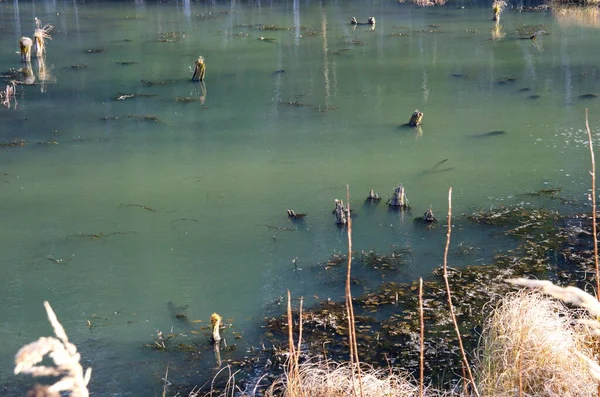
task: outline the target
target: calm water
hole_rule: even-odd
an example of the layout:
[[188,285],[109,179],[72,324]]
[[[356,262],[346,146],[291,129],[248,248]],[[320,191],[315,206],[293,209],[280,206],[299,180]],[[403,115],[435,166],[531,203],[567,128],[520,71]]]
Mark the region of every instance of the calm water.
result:
[[[234,328],[223,332],[232,344],[232,329],[243,334],[237,353],[259,343],[264,308],[290,289],[295,296],[341,299],[344,286],[325,284],[311,267],[347,247],[345,232],[337,228],[330,212],[335,198],[345,198],[348,183],[357,215],[353,227],[354,248],[389,252],[396,247],[412,246],[413,259],[394,280],[405,281],[428,275],[441,261],[444,231],[416,229],[411,220],[431,206],[441,218],[446,209],[448,188],[452,185],[454,213],[523,200],[519,193],[561,186],[566,196],[584,200],[589,184],[589,156],[584,129],[584,110],[589,107],[591,129],[599,131],[600,99],[582,100],[579,95],[600,93],[597,45],[600,30],[546,13],[505,12],[501,25],[506,37],[493,41],[490,8],[467,4],[423,9],[389,1],[319,3],[306,1],[250,4],[151,3],[137,2],[6,1],[0,3],[0,72],[19,66],[18,37],[33,34],[34,16],[55,26],[45,59],[50,81],[43,85],[18,86],[17,108],[0,108],[0,143],[24,138],[26,146],[0,149],[0,339],[0,376],[6,395],[24,395],[15,384],[29,379],[12,377],[13,358],[19,346],[51,333],[41,302],[49,299],[72,340],[80,347],[85,365],[94,367],[90,389],[99,396],[155,395],[168,361],[173,373],[193,372],[198,380],[213,373],[214,359],[209,349],[194,361],[142,347],[160,330],[187,333],[189,342],[209,346],[205,330],[196,335],[172,318],[166,304],[186,305],[189,318],[207,321],[212,312],[220,312]],[[371,188],[386,198],[398,182],[405,186],[414,211],[401,217],[381,205],[364,209],[362,203]],[[505,243],[467,227],[454,233],[454,245],[462,241],[482,248],[477,260],[488,258]],[[208,63],[205,87],[190,82],[190,67],[200,54]],[[294,228],[285,215],[287,207],[309,215],[293,232],[275,228]],[[401,127],[417,107],[425,113],[422,130]],[[533,43],[516,31],[533,25],[548,32]],[[375,29],[348,24],[351,15],[363,21],[372,15],[378,20]],[[290,29],[277,31],[256,30],[256,24],[273,24]],[[121,94],[138,94],[134,99],[114,100]],[[176,97],[194,97],[193,103],[176,102]],[[143,115],[157,116],[158,122],[138,120]],[[85,320],[93,320],[97,326],[90,332]],[[147,86],[141,80],[169,83]]]

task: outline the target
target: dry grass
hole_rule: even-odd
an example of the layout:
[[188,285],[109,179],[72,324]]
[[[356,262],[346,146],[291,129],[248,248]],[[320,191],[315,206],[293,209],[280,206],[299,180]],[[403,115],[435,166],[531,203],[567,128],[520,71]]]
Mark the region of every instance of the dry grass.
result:
[[498,397],[509,396],[591,396],[595,394],[597,383],[588,370],[588,366],[581,357],[593,357],[590,329],[574,321],[584,312],[567,309],[561,302],[550,299],[538,292],[519,291],[505,296],[486,321],[482,332],[476,372],[481,395]]
[[[299,366],[299,379],[304,395],[312,397],[345,397],[355,395],[354,390],[359,388],[358,381],[354,370],[349,363],[341,364],[318,362],[305,362]],[[362,363],[361,376],[362,392],[365,397],[383,397],[387,396],[402,397],[419,397],[419,384],[409,375],[396,368],[382,369],[375,369]],[[280,392],[286,386],[281,383],[265,395],[269,397],[288,395]],[[433,389],[426,389],[423,395],[431,397],[445,395]]]
[[596,28],[600,27],[600,9],[596,6],[587,6],[567,5],[559,3],[552,3],[552,13],[559,25],[564,26],[578,26]]
[[[16,355],[14,374],[20,373],[29,374],[35,377],[58,377],[59,379],[53,385],[37,385],[34,391],[34,396],[57,397],[63,392],[68,391],[71,397],[89,397],[87,387],[91,374],[91,367],[84,373],[79,361],[80,356],[75,345],[69,342],[65,331],[48,302],[44,302],[49,321],[53,327],[56,337],[43,337],[21,348]],[[48,366],[40,364],[47,355],[53,362],[55,366]]]

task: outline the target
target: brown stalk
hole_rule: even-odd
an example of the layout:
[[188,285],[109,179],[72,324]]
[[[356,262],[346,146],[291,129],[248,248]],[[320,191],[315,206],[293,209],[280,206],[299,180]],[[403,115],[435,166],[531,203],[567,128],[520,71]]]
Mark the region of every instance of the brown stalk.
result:
[[600,274],[598,256],[598,249],[597,232],[596,217],[597,219],[596,210],[596,192],[595,163],[595,158],[593,148],[593,144],[591,131],[589,126],[588,115],[588,109],[586,108],[585,116],[586,120],[586,130],[588,135],[590,152],[591,157],[592,169],[590,172],[592,179],[592,192],[591,196],[592,200],[592,224],[594,244],[594,255],[596,278],[596,295],[597,299],[600,299]]
[[[586,130],[588,135],[590,152],[591,157],[592,169],[590,172],[592,179],[592,224],[594,247],[594,256],[596,279],[596,298],[600,300],[600,275],[598,255],[597,223],[596,204],[596,188],[595,184],[596,180],[595,175],[595,158],[593,148],[593,143],[591,131],[589,127],[588,110],[586,107],[585,117],[586,125]],[[600,397],[600,385],[599,383],[597,391],[598,396]]]
[[423,300],[423,280],[421,277],[419,280],[419,308],[420,330],[420,371],[419,392],[419,396],[423,397],[424,389],[424,323]]
[[289,290],[287,290],[288,301],[287,306],[288,332],[289,353],[288,364],[288,395],[293,396],[302,396],[304,395],[302,390],[299,372],[299,355],[296,351],[293,336],[293,321],[291,305],[291,294]]
[[[349,187],[347,184],[347,222],[348,244],[348,262],[345,293],[348,322],[349,341],[350,349],[350,355],[352,371],[354,394],[363,397],[363,392],[359,358],[358,353],[358,347],[356,337],[355,320],[352,302],[351,287],[351,275],[352,253],[352,240],[351,236],[352,232],[352,223],[350,207],[350,202]],[[356,373],[358,377],[359,390],[360,394],[357,393],[356,386],[354,364],[356,364]]]
[[443,276],[446,288],[447,295],[450,313],[457,337],[458,340],[463,362],[468,374],[469,379],[471,383],[474,394],[478,397],[480,397],[478,390],[473,377],[472,373],[464,348],[458,324],[452,303],[450,286],[448,280],[447,265],[448,255],[450,243],[452,222],[452,207],[451,203],[452,193],[452,187],[450,187],[448,197],[448,226],[446,243],[444,252],[443,267]]

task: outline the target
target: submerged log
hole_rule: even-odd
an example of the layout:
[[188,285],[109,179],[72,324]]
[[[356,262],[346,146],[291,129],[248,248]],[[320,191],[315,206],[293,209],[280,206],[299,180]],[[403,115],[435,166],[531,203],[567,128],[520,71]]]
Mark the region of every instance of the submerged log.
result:
[[395,207],[401,209],[408,209],[409,203],[408,205],[408,200],[406,196],[404,187],[400,183],[394,190],[394,192],[391,199],[388,204],[390,205],[388,206]]
[[421,125],[423,116],[424,114],[417,109],[412,115],[408,124],[408,125],[412,127],[416,127]]
[[203,57],[199,55],[199,57],[195,62],[195,67],[192,78],[192,81],[204,81],[206,68],[205,62]]
[[344,225],[347,223],[346,210],[343,201],[338,199],[335,199],[335,207],[334,211],[336,218],[336,224],[340,225]]

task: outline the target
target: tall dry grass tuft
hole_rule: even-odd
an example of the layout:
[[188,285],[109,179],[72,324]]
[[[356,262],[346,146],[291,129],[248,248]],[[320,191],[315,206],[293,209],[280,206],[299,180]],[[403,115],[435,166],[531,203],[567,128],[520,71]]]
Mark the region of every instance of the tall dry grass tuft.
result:
[[[34,396],[57,397],[62,396],[61,392],[69,391],[71,397],[89,397],[87,388],[91,375],[91,367],[84,372],[80,362],[80,356],[75,345],[69,342],[65,331],[58,320],[49,303],[45,300],[44,305],[50,322],[54,330],[56,337],[43,337],[21,348],[16,355],[14,374],[20,373],[29,374],[35,377],[60,377],[53,385],[37,385]],[[40,364],[47,355],[53,362],[55,366],[48,366]]]
[[476,369],[478,384],[482,395],[500,397],[527,396],[570,397],[595,395],[597,382],[588,370],[588,365],[580,357],[593,358],[592,335],[589,328],[576,321],[585,312],[570,310],[562,303],[548,298],[539,292],[519,291],[505,296],[484,323],[477,360]]

